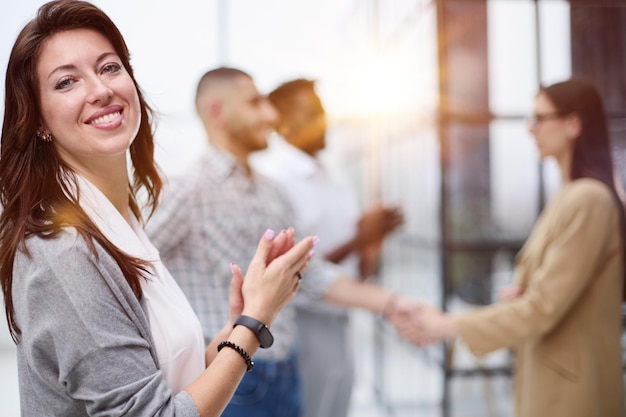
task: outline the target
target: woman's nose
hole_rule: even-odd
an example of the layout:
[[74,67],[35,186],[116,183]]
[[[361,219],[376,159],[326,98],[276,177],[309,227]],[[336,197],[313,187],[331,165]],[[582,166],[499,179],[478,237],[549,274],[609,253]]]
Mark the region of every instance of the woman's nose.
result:
[[104,82],[98,77],[94,77],[87,81],[88,94],[87,97],[88,102],[93,103],[99,101],[108,101],[112,97],[113,93],[112,89]]

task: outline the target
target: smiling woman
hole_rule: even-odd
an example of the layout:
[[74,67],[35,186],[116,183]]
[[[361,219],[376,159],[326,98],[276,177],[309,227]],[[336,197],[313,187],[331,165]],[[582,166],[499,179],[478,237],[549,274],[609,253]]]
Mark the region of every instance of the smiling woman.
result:
[[[137,135],[141,121],[139,97],[134,83],[111,43],[101,33],[88,29],[77,29],[57,33],[49,39],[38,60],[37,71],[41,101],[42,125],[40,132],[53,138],[61,159],[72,169],[101,190],[114,172],[126,177],[126,152]],[[126,188],[121,181],[122,186],[117,193],[108,196],[122,215],[128,220]],[[93,164],[94,157],[102,158],[102,164]],[[74,45],[70,50],[66,45]]]
[[[146,193],[148,209],[155,208],[163,183],[154,160],[153,116],[133,75],[126,43],[114,23],[100,9],[85,1],[61,0],[45,3],[17,37],[7,65],[5,110],[0,152],[0,275],[10,333],[17,347],[21,416],[159,415],[164,416],[220,416],[246,370],[253,366],[249,359],[261,345],[255,334],[244,326],[232,327],[239,315],[263,319],[267,328],[294,293],[294,270],[305,271],[314,241],[310,236],[296,244],[292,230],[275,238],[271,230],[262,236],[244,283],[240,268],[233,267],[230,319],[205,351],[200,323],[178,285],[160,260],[159,254],[144,233],[138,193]],[[218,351],[218,345],[231,347]]]

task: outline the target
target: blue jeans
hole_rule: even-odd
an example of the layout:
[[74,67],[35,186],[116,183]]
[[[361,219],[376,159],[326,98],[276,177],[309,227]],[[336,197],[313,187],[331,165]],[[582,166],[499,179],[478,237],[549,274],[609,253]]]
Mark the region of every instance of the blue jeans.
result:
[[258,360],[254,360],[254,368],[245,374],[229,404],[223,412],[222,417],[300,417],[302,410],[301,390],[298,375],[296,356],[294,352],[287,360],[278,362]]

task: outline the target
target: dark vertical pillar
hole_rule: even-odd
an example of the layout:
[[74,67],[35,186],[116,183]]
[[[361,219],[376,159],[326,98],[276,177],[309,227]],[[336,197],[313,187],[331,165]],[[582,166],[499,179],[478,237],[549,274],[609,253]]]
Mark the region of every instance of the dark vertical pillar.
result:
[[626,1],[619,2],[596,0],[570,0],[572,69],[573,74],[582,75],[591,78],[599,89],[605,101],[606,109],[610,113],[626,112]]
[[[442,167],[442,228],[445,247],[444,251],[452,251],[462,243],[480,241],[491,225],[490,199],[489,144],[489,126],[490,116],[488,98],[487,25],[487,13],[486,0],[444,0],[439,2],[439,18],[440,98],[439,106]],[[444,277],[450,285],[446,297],[453,291],[468,301],[483,304],[490,302],[485,298],[486,288],[480,288],[485,285],[489,270],[486,263],[489,259],[473,254],[469,256],[459,252],[453,259],[448,259]]]
[[[437,0],[439,76],[439,119],[438,132],[440,140],[441,164],[441,248],[442,306],[445,311],[451,294],[460,294],[479,303],[486,303],[485,294],[491,294],[483,288],[488,285],[491,256],[462,251],[463,242],[480,240],[481,235],[490,228],[490,211],[489,143],[488,134],[490,116],[488,98],[487,33],[487,0]],[[450,379],[453,375],[450,346],[444,344],[444,362],[443,417],[450,415]]]
[[609,118],[609,127],[615,150],[614,154],[617,168],[620,174],[623,184],[626,184],[626,1],[606,0],[570,0],[572,72],[575,75],[581,75],[592,79],[602,95]]

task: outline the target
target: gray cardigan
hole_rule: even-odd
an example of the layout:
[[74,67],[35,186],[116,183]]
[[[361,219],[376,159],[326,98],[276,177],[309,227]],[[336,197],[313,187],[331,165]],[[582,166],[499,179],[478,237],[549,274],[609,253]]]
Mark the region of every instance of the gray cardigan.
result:
[[22,416],[44,417],[49,416],[71,417],[76,416],[200,416],[191,398],[184,390],[174,396],[163,380],[159,367],[147,317],[140,303],[132,292],[115,260],[97,244],[97,257],[92,254],[83,239],[79,237],[74,229],[68,229],[54,239],[28,238],[25,242],[31,257],[22,251],[17,253],[14,266],[13,297],[16,320],[22,332],[17,350],[21,408]]

